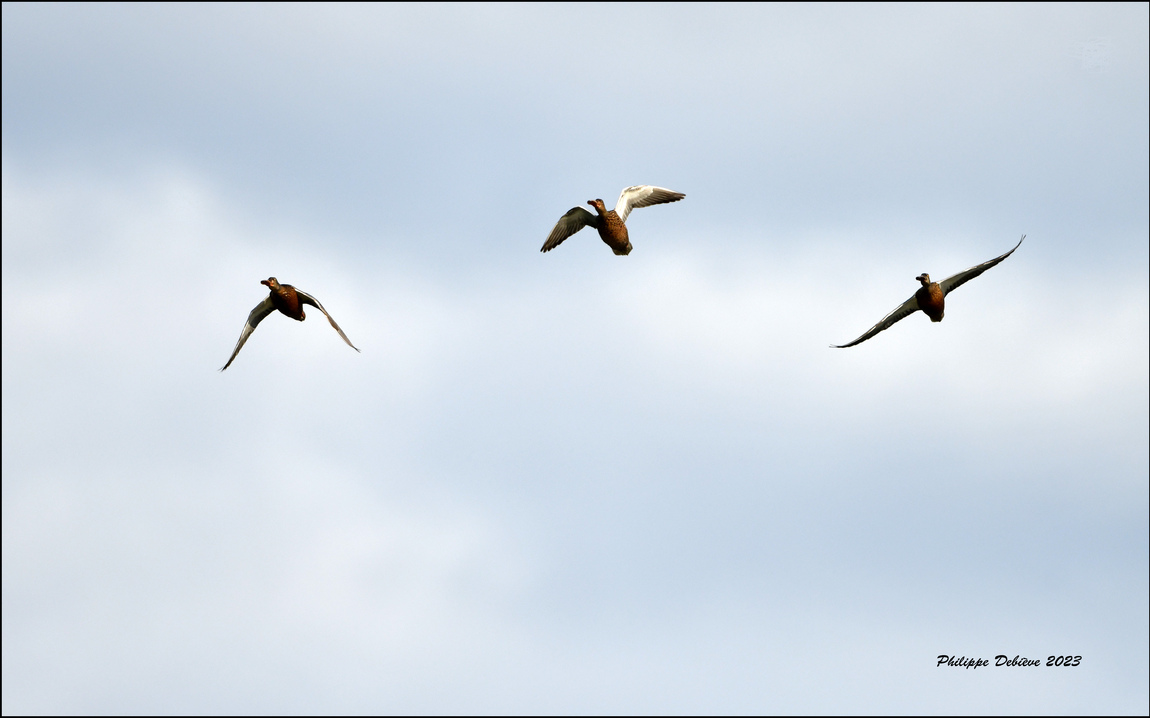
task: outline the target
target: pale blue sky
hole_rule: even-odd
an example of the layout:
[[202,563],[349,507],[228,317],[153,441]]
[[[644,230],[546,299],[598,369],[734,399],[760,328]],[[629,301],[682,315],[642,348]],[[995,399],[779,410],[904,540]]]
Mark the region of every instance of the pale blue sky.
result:
[[[3,5],[3,712],[643,712],[1146,713],[1148,709],[1148,369],[1150,346],[1147,5],[967,6],[259,6],[55,6]],[[588,230],[545,255],[537,251],[562,212],[635,183],[684,191],[684,201],[631,214],[632,255],[617,258]],[[917,315],[850,351],[827,348],[854,338],[914,292],[919,272],[943,277],[1004,252],[1027,233],[1014,256],[950,296],[943,324]],[[226,373],[222,366],[270,274],[318,296],[363,353],[355,354],[314,312],[304,324],[268,317]],[[936,669],[936,655],[1083,655],[1077,669]]]

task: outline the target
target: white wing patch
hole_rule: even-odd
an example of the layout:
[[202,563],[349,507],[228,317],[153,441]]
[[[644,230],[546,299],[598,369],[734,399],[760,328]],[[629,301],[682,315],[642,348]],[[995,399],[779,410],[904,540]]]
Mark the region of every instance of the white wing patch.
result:
[[624,223],[632,209],[658,204],[678,201],[684,198],[685,194],[658,187],[645,185],[628,187],[622,190],[614,210]]

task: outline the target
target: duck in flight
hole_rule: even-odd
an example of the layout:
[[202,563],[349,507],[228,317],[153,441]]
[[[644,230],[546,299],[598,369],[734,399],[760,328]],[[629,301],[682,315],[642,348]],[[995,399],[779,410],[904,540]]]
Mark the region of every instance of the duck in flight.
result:
[[274,276],[260,282],[271,290],[269,295],[251,311],[233,352],[228,361],[219,371],[226,370],[254,330],[263,319],[276,310],[297,321],[304,321],[305,315],[302,305],[307,304],[314,306],[324,313],[331,325],[345,342],[359,353],[359,350],[350,341],[332,317],[314,297],[288,284],[280,284]]
[[887,315],[878,323],[857,339],[845,345],[830,345],[834,348],[845,348],[854,346],[863,342],[917,311],[921,310],[934,322],[941,322],[943,318],[945,296],[955,289],[1005,260],[1020,246],[1026,235],[1024,234],[1017,245],[1009,251],[996,258],[975,266],[945,279],[941,282],[931,282],[929,274],[924,273],[915,278],[923,285],[908,300]]
[[602,239],[616,255],[628,255],[632,249],[625,223],[632,209],[663,203],[675,202],[685,198],[684,194],[658,187],[644,185],[625,188],[621,193],[614,209],[607,212],[602,198],[586,202],[596,210],[596,215],[580,207],[574,207],[560,218],[542,247],[541,252],[547,252],[555,248],[566,239],[586,226],[595,227]]

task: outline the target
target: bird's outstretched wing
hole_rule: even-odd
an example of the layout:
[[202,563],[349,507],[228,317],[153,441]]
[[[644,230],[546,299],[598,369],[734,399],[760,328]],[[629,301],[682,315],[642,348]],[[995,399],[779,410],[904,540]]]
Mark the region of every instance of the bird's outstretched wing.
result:
[[331,325],[345,342],[352,348],[359,352],[358,348],[353,345],[336,322],[320,303],[316,298],[296,288],[295,290],[301,302],[315,307],[325,314]]
[[684,198],[685,194],[658,187],[644,185],[625,188],[621,193],[614,209],[621,220],[625,222],[632,209],[658,204],[678,201]]
[[553,229],[542,247],[540,252],[547,252],[555,248],[567,238],[586,226],[599,227],[599,216],[577,206],[573,208],[561,217]]
[[938,283],[943,292],[944,296],[960,286],[1000,263],[1008,257],[1019,247],[1027,235],[1024,234],[1017,245],[1007,252],[996,258],[970,268],[945,279]]
[[891,326],[902,319],[912,314],[920,309],[917,294],[911,296],[908,300],[887,315],[879,322],[857,339],[845,345],[830,345],[834,348],[847,348],[858,344],[865,341]]
[[227,369],[235,358],[242,347],[256,327],[264,318],[274,311],[274,305],[270,296],[256,306],[250,313],[232,354],[228,361],[220,370],[221,372]]

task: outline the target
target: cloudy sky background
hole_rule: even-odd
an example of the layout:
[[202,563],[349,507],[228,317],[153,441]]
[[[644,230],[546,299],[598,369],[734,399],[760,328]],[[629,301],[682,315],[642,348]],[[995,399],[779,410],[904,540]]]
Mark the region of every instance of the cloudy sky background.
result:
[[[680,7],[36,6],[3,5],[3,712],[950,712],[1145,713],[1148,709],[1148,319],[1150,315],[1147,6]],[[587,230],[545,256],[537,250],[563,211],[637,183],[684,191],[685,201],[631,214],[632,255],[618,258]],[[1028,234],[1012,258],[950,296],[942,325],[917,314],[857,348],[836,351],[909,296],[921,271],[941,278],[1004,252]],[[218,373],[270,274],[318,296],[361,350],[357,355],[322,321],[268,317],[226,373]],[[939,655],[1082,655],[1077,669],[936,669]]]

